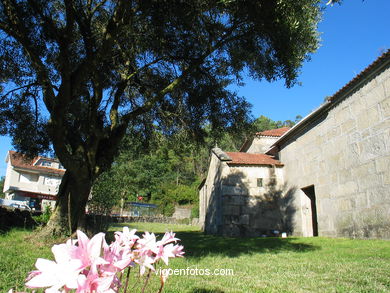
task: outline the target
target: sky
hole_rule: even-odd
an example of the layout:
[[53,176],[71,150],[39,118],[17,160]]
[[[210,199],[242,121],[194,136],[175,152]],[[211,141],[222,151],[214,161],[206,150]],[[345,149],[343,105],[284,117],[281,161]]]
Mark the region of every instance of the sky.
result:
[[[311,60],[304,63],[301,69],[301,73],[297,80],[302,84],[286,89],[282,80],[273,83],[254,81],[249,78],[245,79],[245,86],[235,89],[239,96],[244,96],[253,105],[252,114],[255,118],[263,115],[275,120],[294,120],[297,115],[305,116],[318,107],[327,96],[331,96],[340,89],[360,72],[374,61],[385,51],[390,48],[390,0],[344,0],[342,5],[329,6],[325,9],[322,21],[319,25],[319,31],[321,35],[321,46],[316,53],[311,55]],[[6,169],[5,158],[8,150],[12,149],[11,141],[9,137],[0,136],[0,176],[5,176]]]

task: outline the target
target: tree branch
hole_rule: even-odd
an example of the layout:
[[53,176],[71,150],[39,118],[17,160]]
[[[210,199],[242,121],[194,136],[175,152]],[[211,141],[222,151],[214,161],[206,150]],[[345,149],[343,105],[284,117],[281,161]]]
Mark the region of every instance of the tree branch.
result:
[[[102,1],[99,3],[93,8],[92,9],[90,4],[89,19],[90,18],[91,19],[96,12],[100,7],[104,6],[104,5],[107,1],[108,0],[103,0],[105,1]],[[89,3],[91,4],[93,3]]]
[[[163,58],[158,58],[154,60],[135,70],[130,74],[122,74],[122,78],[121,80],[117,85],[117,89],[115,93],[114,98],[113,104],[111,107],[110,111],[111,129],[115,128],[119,123],[119,121],[118,108],[120,103],[120,99],[124,92],[127,86],[129,81],[138,74],[145,69],[163,60]],[[130,66],[130,61],[127,61],[126,64],[129,68]]]
[[3,98],[12,93],[24,88],[28,88],[35,85],[36,86],[40,84],[37,83],[31,83],[29,84],[15,88],[9,91],[3,95],[2,96]]
[[55,95],[53,90],[53,86],[49,77],[49,71],[43,63],[40,58],[39,53],[35,50],[26,27],[24,27],[24,24],[21,20],[18,15],[17,6],[16,2],[11,0],[3,0],[4,12],[9,20],[8,26],[3,23],[0,24],[0,29],[20,43],[25,50],[31,62],[32,66],[36,72],[37,76],[40,81],[43,91],[43,98],[49,112],[53,110]]

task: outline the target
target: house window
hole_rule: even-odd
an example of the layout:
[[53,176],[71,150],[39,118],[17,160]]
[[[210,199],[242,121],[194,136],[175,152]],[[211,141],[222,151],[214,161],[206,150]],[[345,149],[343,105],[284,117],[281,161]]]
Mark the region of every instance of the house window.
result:
[[20,173],[19,182],[24,183],[38,182],[39,176],[36,174],[24,173]]
[[58,186],[60,184],[61,180],[59,178],[51,177],[45,177],[44,184],[48,186]]
[[263,178],[257,178],[257,187],[263,187]]
[[42,164],[40,165],[47,167],[51,167],[52,165],[53,164],[49,161],[42,161]]

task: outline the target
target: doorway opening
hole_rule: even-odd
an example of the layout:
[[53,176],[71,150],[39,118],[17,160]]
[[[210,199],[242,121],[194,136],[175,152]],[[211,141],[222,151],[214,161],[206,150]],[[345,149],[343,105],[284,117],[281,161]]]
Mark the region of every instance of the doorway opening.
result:
[[310,200],[311,204],[312,225],[313,235],[314,236],[318,236],[318,229],[317,212],[316,201],[315,190],[314,185],[310,185],[301,189],[306,195]]

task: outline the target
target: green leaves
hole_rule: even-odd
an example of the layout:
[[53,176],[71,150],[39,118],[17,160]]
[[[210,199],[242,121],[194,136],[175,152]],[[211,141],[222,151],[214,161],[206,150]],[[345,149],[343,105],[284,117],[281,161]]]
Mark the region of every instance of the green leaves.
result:
[[[52,0],[4,1],[0,2],[0,86],[3,90],[0,97],[0,133],[12,135],[15,148],[31,154],[47,150],[51,145],[72,178],[83,178],[83,182],[93,183],[101,174],[109,169],[118,151],[122,139],[127,135],[138,142],[128,164],[121,164],[105,177],[116,178],[111,186],[103,184],[94,188],[112,199],[137,192],[157,192],[163,180],[187,186],[195,180],[189,174],[202,174],[205,165],[196,144],[178,144],[184,149],[173,154],[163,150],[164,159],[157,153],[145,154],[143,147],[150,145],[148,138],[155,131],[160,135],[169,137],[184,136],[192,141],[214,143],[222,140],[226,129],[238,137],[245,137],[246,133],[241,131],[251,122],[250,106],[243,97],[239,97],[229,89],[229,85],[242,82],[241,72],[246,69],[254,79],[271,81],[282,78],[289,87],[296,82],[300,66],[318,46],[317,24],[321,14],[320,0],[247,0],[225,1],[198,0],[188,1],[139,1],[127,0],[105,1],[72,1]],[[203,163],[192,163],[195,172],[191,173],[186,168],[192,164],[182,162],[188,158],[196,158]],[[129,191],[122,186],[131,186]]]

